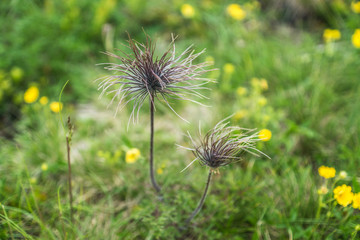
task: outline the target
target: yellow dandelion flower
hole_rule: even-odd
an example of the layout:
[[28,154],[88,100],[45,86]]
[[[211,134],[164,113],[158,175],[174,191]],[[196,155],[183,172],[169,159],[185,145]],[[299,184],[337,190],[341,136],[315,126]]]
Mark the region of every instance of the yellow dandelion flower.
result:
[[356,193],[355,195],[354,193],[353,200],[353,205],[352,203],[353,208],[358,209],[360,209],[360,193]]
[[266,80],[267,79],[262,78],[260,81],[260,86],[262,90],[268,90],[268,84]]
[[181,7],[181,14],[186,18],[193,18],[195,14],[195,10],[193,6],[189,4],[183,4]]
[[347,172],[343,171],[340,171],[339,176],[340,179],[345,179],[348,175],[347,176]]
[[265,106],[267,103],[267,99],[264,97],[260,97],[258,100],[258,104],[261,106]]
[[48,169],[48,165],[45,163],[44,162],[41,166],[42,171],[47,171]]
[[352,11],[356,13],[360,13],[360,1],[356,2],[352,2],[351,4],[351,7]]
[[323,37],[325,42],[327,43],[330,42],[337,40],[339,40],[341,37],[341,32],[339,30],[335,29],[325,29],[323,33]]
[[328,193],[328,188],[326,186],[322,186],[318,191],[319,196],[320,195],[324,195]]
[[39,101],[41,105],[46,105],[48,102],[48,98],[46,96],[42,96],[44,97],[41,97]]
[[246,110],[239,110],[241,111],[237,111],[234,116],[233,118],[236,120],[239,120],[244,118],[248,115],[248,111]]
[[239,4],[230,4],[229,6],[228,4],[227,10],[226,10],[229,16],[236,20],[242,20],[246,17],[246,13]]
[[51,111],[56,112],[54,113],[59,113],[62,109],[63,108],[63,104],[60,102],[51,102],[50,107]]
[[39,90],[38,88],[33,86],[26,90],[26,92],[24,94],[24,101],[27,103],[32,103],[34,102],[38,99],[39,95]]
[[334,195],[334,197],[338,203],[339,204],[345,207],[349,205],[353,200],[354,194],[350,191],[352,190],[351,186],[348,186],[344,184],[341,186],[336,187],[333,191]]
[[126,157],[125,159],[126,163],[133,163],[137,161],[137,160],[140,156],[140,150],[136,148],[133,148],[129,150],[126,153]]
[[335,168],[325,166],[321,166],[320,168],[319,166],[318,172],[320,176],[326,178],[326,179],[335,177],[336,172]]
[[262,129],[259,133],[258,135],[260,139],[260,140],[264,141],[268,141],[270,140],[272,136],[272,132],[270,130],[266,129]]
[[356,29],[353,35],[352,36],[352,43],[355,48],[360,48],[360,29]]
[[157,174],[159,174],[159,175],[163,174],[163,168],[158,168],[157,170]]
[[247,88],[243,87],[238,87],[236,91],[239,96],[243,96],[247,94]]
[[235,66],[234,65],[230,63],[226,63],[223,68],[223,69],[225,73],[226,74],[230,75],[234,73],[235,70]]

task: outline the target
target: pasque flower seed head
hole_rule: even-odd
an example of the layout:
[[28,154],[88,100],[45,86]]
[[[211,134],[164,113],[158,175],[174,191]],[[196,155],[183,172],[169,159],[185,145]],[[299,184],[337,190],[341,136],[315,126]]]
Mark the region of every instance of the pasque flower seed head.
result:
[[204,70],[210,64],[206,62],[195,64],[192,62],[205,51],[195,53],[191,46],[179,55],[175,55],[175,39],[172,35],[172,41],[168,50],[160,57],[155,56],[156,44],[151,41],[150,37],[146,34],[146,43],[144,44],[137,42],[129,37],[128,43],[128,47],[131,51],[130,55],[122,51],[122,56],[107,52],[106,54],[112,57],[119,59],[121,63],[107,63],[105,69],[113,71],[113,75],[102,77],[98,88],[102,90],[102,94],[107,93],[115,93],[111,103],[117,98],[119,98],[117,111],[122,108],[130,102],[133,102],[133,109],[130,118],[132,117],[135,123],[135,114],[138,118],[139,110],[148,97],[153,105],[155,98],[163,102],[180,117],[170,105],[169,99],[180,99],[195,102],[192,97],[206,98],[196,90],[205,89],[203,86],[211,80],[202,77],[203,74],[212,70]]

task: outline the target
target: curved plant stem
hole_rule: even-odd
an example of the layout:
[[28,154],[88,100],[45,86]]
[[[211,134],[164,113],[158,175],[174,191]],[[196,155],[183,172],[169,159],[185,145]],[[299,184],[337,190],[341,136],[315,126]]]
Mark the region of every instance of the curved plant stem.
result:
[[151,95],[150,97],[150,176],[152,184],[158,194],[160,195],[161,189],[159,185],[156,182],[154,174],[154,162],[153,158],[154,138],[154,99]]
[[192,212],[191,216],[187,219],[186,223],[189,224],[191,221],[197,214],[201,209],[203,205],[207,194],[211,179],[212,172],[210,168],[209,171],[209,172],[207,181],[205,189],[201,199],[196,209]]

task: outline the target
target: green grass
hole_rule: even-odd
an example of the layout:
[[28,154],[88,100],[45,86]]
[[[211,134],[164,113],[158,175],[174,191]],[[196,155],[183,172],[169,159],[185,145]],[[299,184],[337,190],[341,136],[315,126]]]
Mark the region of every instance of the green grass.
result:
[[[217,3],[213,9],[198,13],[195,19],[183,19],[179,13],[180,4],[175,3],[158,8],[158,16],[149,16],[149,23],[143,15],[154,8],[148,5],[138,8],[129,4],[125,8],[136,21],[132,22],[124,15],[118,16],[110,14],[108,20],[119,25],[114,27],[117,35],[113,45],[120,48],[126,28],[140,41],[145,37],[135,25],[140,24],[158,42],[159,52],[166,48],[172,32],[180,35],[177,45],[178,51],[193,43],[196,50],[207,49],[201,60],[209,56],[214,57],[216,70],[208,75],[218,81],[209,85],[212,91],[203,91],[210,98],[201,102],[212,107],[203,107],[186,102],[174,103],[174,107],[190,124],[181,120],[165,106],[157,103],[155,117],[155,170],[163,166],[163,173],[156,177],[163,189],[164,201],[159,201],[149,181],[148,159],[149,137],[149,104],[143,105],[138,123],[127,128],[130,106],[114,117],[116,104],[107,108],[111,95],[99,100],[94,79],[108,73],[93,64],[108,61],[97,52],[104,51],[96,31],[89,25],[80,41],[75,41],[86,53],[73,56],[68,64],[62,57],[52,60],[56,67],[49,77],[50,87],[38,81],[42,95],[47,94],[51,100],[57,101],[63,82],[70,80],[62,95],[64,103],[63,120],[70,116],[75,126],[72,142],[72,166],[75,221],[71,224],[69,210],[65,133],[60,122],[59,114],[51,112],[48,105],[42,106],[39,102],[17,106],[22,115],[13,125],[15,131],[10,139],[0,137],[0,239],[143,239],[356,239],[359,210],[334,204],[331,186],[335,179],[325,180],[318,175],[317,169],[322,165],[335,167],[338,173],[343,169],[349,174],[346,179],[336,179],[335,187],[344,184],[352,186],[355,193],[360,191],[358,178],[360,154],[359,133],[360,119],[359,51],[352,46],[350,39],[353,31],[342,24],[342,39],[329,45],[324,45],[321,38],[322,28],[298,29],[279,22],[274,26],[271,16],[256,11],[244,22],[235,22],[224,14],[226,6]],[[187,218],[196,207],[206,183],[208,169],[196,163],[181,173],[193,158],[191,152],[178,148],[176,144],[187,146],[191,142],[185,137],[187,130],[196,137],[199,121],[204,130],[210,129],[216,122],[240,110],[248,110],[248,115],[241,119],[231,119],[232,124],[247,128],[268,129],[272,130],[272,139],[267,142],[259,142],[257,147],[272,158],[245,155],[241,162],[220,169],[220,174],[214,176],[203,208],[187,229],[180,231]],[[34,61],[21,66],[26,70],[28,65],[35,65],[24,80],[24,84],[39,80],[41,64]],[[7,60],[0,65],[6,70],[10,60],[40,51],[33,46],[21,54],[12,49]],[[139,148],[142,156],[133,165],[125,162],[126,151],[131,148]],[[28,14],[37,20],[32,22],[24,17],[15,24],[38,24],[41,7],[36,5]],[[319,204],[318,190],[325,182],[330,190],[322,200],[326,203],[320,210],[320,215],[316,216]],[[270,89],[261,91],[252,86],[251,81],[253,77],[266,79]],[[235,65],[235,72],[227,76],[222,69],[227,62]],[[245,96],[237,96],[236,89],[241,86],[249,90]],[[58,49],[68,52],[77,49],[64,43]],[[268,103],[262,107],[256,103],[260,97],[266,97]],[[15,36],[21,35],[19,27],[11,33]],[[49,165],[46,171],[41,170],[42,163]],[[79,18],[76,26],[86,25]],[[94,54],[83,62],[78,60]],[[61,21],[54,16],[52,23]],[[89,44],[93,36],[96,43]]]

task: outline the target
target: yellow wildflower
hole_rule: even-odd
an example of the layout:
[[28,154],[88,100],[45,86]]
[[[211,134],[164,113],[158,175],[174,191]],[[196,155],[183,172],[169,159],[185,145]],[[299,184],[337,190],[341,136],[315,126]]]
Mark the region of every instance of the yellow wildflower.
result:
[[12,88],[10,80],[5,80],[7,79],[3,80],[0,82],[0,89],[3,91],[7,91]]
[[157,172],[159,175],[163,174],[163,168],[159,168],[158,167]]
[[326,43],[331,42],[335,40],[339,40],[341,37],[341,32],[339,30],[335,29],[325,29],[323,33],[323,36],[324,40]]
[[262,90],[268,90],[268,84],[266,80],[267,79],[262,78],[260,81],[260,86]]
[[183,4],[181,7],[181,14],[186,18],[193,18],[195,14],[195,10],[192,5],[188,4]]
[[357,231],[360,231],[360,224],[357,224],[355,227],[356,232]]
[[360,193],[356,193],[355,195],[354,193],[353,200],[353,205],[352,203],[353,208],[360,209]]
[[17,67],[13,67],[10,72],[11,77],[16,81],[21,80],[24,74],[23,70],[21,68]]
[[44,162],[41,166],[42,171],[47,171],[48,169],[48,165],[45,163]]
[[272,132],[270,130],[266,129],[262,129],[259,133],[258,135],[260,139],[260,140],[264,141],[268,141],[270,140],[272,136]]
[[248,115],[248,111],[246,110],[239,110],[241,111],[237,111],[234,116],[235,121],[236,120],[238,120],[242,119]]
[[352,36],[352,43],[355,48],[360,48],[360,29],[356,29],[353,35]]
[[334,197],[338,203],[339,204],[345,207],[349,205],[353,200],[354,194],[350,191],[352,190],[351,186],[348,186],[344,184],[341,186],[336,187],[333,191],[334,195]]
[[319,167],[318,171],[319,175],[327,179],[330,178],[336,177],[335,176],[336,172],[335,168],[323,166],[322,166],[320,167]]
[[226,10],[230,17],[231,16],[233,19],[238,20],[242,20],[246,17],[246,13],[239,4],[230,4],[229,6],[228,4],[227,10]]
[[237,93],[239,96],[243,96],[246,95],[247,91],[248,90],[244,87],[238,87],[237,89]]
[[31,177],[29,180],[31,184],[35,184],[37,181],[38,180],[34,177]]
[[229,75],[233,74],[234,70],[235,72],[235,67],[234,65],[230,63],[226,63],[223,68],[224,72]]
[[345,179],[347,177],[347,173],[344,171],[340,171],[339,176],[340,179]]
[[48,102],[48,98],[46,96],[42,96],[44,97],[41,97],[39,101],[41,105],[46,105]]
[[126,157],[125,159],[126,163],[133,163],[137,161],[137,160],[140,156],[140,150],[136,148],[133,148],[129,150],[126,153]]
[[164,164],[163,162],[161,165],[157,170],[157,174],[161,175],[162,173],[163,175],[163,171],[166,166],[165,162]]
[[51,102],[50,107],[51,111],[56,112],[54,113],[59,113],[62,109],[63,108],[63,104],[60,102]]
[[326,186],[322,186],[318,191],[319,196],[320,195],[324,195],[328,193],[328,188]]
[[32,103],[34,102],[38,99],[39,95],[39,90],[38,88],[33,86],[26,90],[26,92],[24,94],[24,101],[27,103]]
[[258,101],[258,104],[261,106],[265,106],[267,103],[267,99],[264,97],[260,97]]
[[360,13],[360,1],[356,2],[352,2],[351,5],[351,9],[354,11],[352,12],[359,13]]
[[260,85],[260,80],[259,79],[254,77],[254,78],[251,79],[251,84],[253,88],[258,88]]

